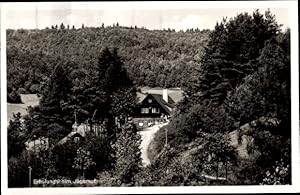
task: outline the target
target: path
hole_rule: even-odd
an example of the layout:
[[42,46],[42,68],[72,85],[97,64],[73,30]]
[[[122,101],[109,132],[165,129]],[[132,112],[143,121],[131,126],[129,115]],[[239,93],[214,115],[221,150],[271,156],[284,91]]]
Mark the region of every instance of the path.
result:
[[141,152],[142,162],[144,166],[146,166],[150,164],[150,158],[149,160],[147,150],[150,144],[153,139],[156,132],[162,127],[168,124],[169,123],[164,123],[162,124],[158,124],[151,127],[148,127],[139,132],[141,136],[142,141],[141,142]]

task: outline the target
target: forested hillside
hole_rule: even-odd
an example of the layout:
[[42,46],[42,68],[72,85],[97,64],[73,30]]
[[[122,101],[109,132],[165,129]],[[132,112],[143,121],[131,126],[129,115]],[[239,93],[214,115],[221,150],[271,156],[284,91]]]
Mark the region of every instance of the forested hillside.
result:
[[52,27],[51,29],[35,30],[7,30],[7,37],[8,87],[9,102],[18,102],[19,100],[16,94],[21,93],[41,93],[41,89],[43,84],[48,78],[57,62],[72,64],[73,70],[72,74],[78,74],[75,76],[87,77],[91,71],[95,68],[99,51],[104,47],[118,47],[118,52],[124,62],[124,66],[127,70],[129,76],[137,86],[182,87],[187,83],[187,79],[192,72],[199,66],[199,61],[203,54],[203,50],[208,41],[209,30],[198,31],[199,29],[176,32],[170,29],[166,30],[149,30],[142,28],[134,28],[122,27],[118,25],[105,27],[75,29],[66,27],[62,24],[58,27]]
[[[274,16],[269,10],[263,15],[256,11],[252,14],[244,13],[228,20],[224,20],[216,25],[210,36],[208,45],[205,49],[205,53],[201,61],[202,67],[193,73],[192,81],[185,91],[185,98],[181,103],[175,116],[167,127],[158,132],[150,152],[156,154],[163,153],[158,157],[154,158],[152,166],[148,171],[149,177],[145,182],[146,186],[155,181],[170,183],[199,182],[197,173],[201,172],[219,177],[225,177],[227,182],[239,184],[286,184],[291,182],[290,164],[291,160],[291,139],[290,65],[290,30],[282,31]],[[169,166],[169,171],[174,170],[177,174],[173,176],[173,180],[164,172],[154,172],[154,170],[164,170]],[[164,146],[166,129],[169,143],[168,148]],[[240,154],[237,147],[244,147],[243,155]],[[235,132],[238,136],[232,140],[232,136]]]

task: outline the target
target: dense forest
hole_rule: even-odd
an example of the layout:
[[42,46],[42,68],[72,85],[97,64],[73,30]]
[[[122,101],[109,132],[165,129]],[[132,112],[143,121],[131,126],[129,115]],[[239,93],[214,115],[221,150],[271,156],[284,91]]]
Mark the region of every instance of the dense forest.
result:
[[[177,186],[182,185],[291,184],[291,124],[290,77],[290,29],[283,31],[270,11],[262,14],[257,10],[252,13],[242,13],[233,18],[225,19],[218,23],[211,32],[194,30],[185,32],[163,31],[151,31],[144,29],[122,27],[118,25],[111,27],[72,29],[63,25],[59,28],[55,25],[49,29],[28,31],[24,30],[8,31],[8,85],[11,101],[16,101],[17,93],[41,93],[41,101],[39,106],[30,109],[27,116],[15,115],[8,128],[9,187],[23,187],[28,184],[27,171],[28,165],[34,169],[33,177],[49,179],[65,178],[72,179],[78,178],[97,179],[97,186]],[[185,90],[184,99],[178,105],[171,121],[157,132],[149,152],[152,156],[151,165],[142,167],[139,147],[141,139],[135,126],[130,119],[135,106],[136,85],[161,86],[180,86]],[[100,136],[89,134],[79,142],[60,145],[59,141],[71,131],[75,113],[79,124],[92,118],[105,125],[105,132]],[[26,150],[26,142],[37,137],[48,137],[50,146],[39,150]],[[230,135],[237,131],[238,145],[244,145],[247,158],[243,157],[231,143]],[[120,119],[121,127],[115,124],[116,117]],[[166,79],[158,80],[161,73]],[[206,179],[211,175],[216,179]],[[165,145],[166,134],[169,140]]]
[[[234,184],[290,184],[291,180],[291,126],[290,75],[290,33],[289,29],[283,32],[271,12],[267,11],[264,16],[256,10],[252,15],[245,13],[216,24],[214,31],[210,34],[210,38],[201,62],[201,66],[193,75],[192,81],[185,91],[185,99],[180,103],[176,115],[166,129],[159,131],[155,138],[156,142],[151,152],[155,154],[161,152],[169,154],[169,166],[177,173],[176,177],[181,177],[181,181],[199,181],[195,178],[195,171],[185,171],[186,166],[192,166],[191,170],[225,177],[227,182]],[[235,131],[237,132],[239,144],[246,146],[245,152],[248,158],[243,158],[232,145],[228,136]],[[165,130],[168,130],[169,147],[166,151],[164,146]],[[189,154],[191,159],[178,163],[183,154]],[[161,167],[160,160],[153,158],[154,162],[158,161],[156,166]],[[164,172],[159,176],[164,178]],[[176,170],[181,170],[180,175]],[[177,159],[173,163],[172,159]],[[190,175],[193,179],[188,178]]]
[[23,93],[41,93],[44,84],[49,77],[54,67],[55,62],[59,60],[63,63],[72,63],[74,72],[70,73],[77,76],[88,77],[89,72],[95,68],[99,51],[104,47],[112,48],[117,46],[119,54],[124,62],[124,67],[126,68],[130,78],[136,86],[163,87],[182,87],[187,83],[186,79],[198,65],[208,40],[209,30],[190,29],[186,31],[182,31],[176,32],[170,29],[166,30],[149,30],[142,28],[134,28],[122,27],[118,25],[104,27],[88,28],[87,27],[78,29],[66,27],[62,24],[58,27],[56,26],[49,29],[37,30],[8,30],[7,33],[8,91],[8,98],[9,102],[20,102],[18,94]]

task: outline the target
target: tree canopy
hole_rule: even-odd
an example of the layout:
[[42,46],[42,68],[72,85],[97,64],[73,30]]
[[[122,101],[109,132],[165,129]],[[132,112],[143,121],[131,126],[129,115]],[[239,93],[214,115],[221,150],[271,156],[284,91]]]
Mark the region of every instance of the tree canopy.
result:
[[[47,80],[54,69],[58,61],[77,64],[74,68],[82,73],[85,72],[90,76],[93,69],[95,70],[99,61],[99,53],[104,47],[111,48],[118,46],[118,53],[123,62],[129,77],[136,86],[165,87],[181,87],[185,85],[187,76],[198,66],[198,62],[203,54],[203,49],[208,40],[209,30],[195,31],[180,32],[159,30],[155,30],[151,31],[143,28],[131,28],[119,26],[113,27],[109,26],[95,27],[97,28],[88,27],[76,29],[75,28],[69,29],[65,28],[63,23],[59,29],[57,28],[37,30],[7,30],[7,59],[9,91],[10,102],[14,102],[19,101],[13,97],[20,93],[40,93],[43,89],[43,83]],[[113,51],[111,55],[115,55]],[[106,60],[110,60],[108,56]]]

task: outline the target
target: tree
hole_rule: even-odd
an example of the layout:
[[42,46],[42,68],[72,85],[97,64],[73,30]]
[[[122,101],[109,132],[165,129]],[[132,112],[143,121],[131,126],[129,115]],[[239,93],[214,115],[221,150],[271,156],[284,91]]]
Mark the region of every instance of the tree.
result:
[[[237,171],[240,176],[239,181],[250,179],[249,183],[254,183],[259,184],[265,179],[266,184],[273,181],[269,179],[273,173],[278,176],[271,167],[277,166],[277,162],[283,161],[285,168],[290,167],[291,160],[290,157],[291,116],[290,105],[290,69],[289,54],[284,49],[281,44],[275,38],[266,42],[265,46],[262,50],[257,62],[258,70],[254,73],[246,77],[244,83],[237,88],[229,99],[230,103],[230,115],[234,116],[235,120],[240,122],[239,126],[252,121],[258,121],[247,134],[253,137],[253,143],[247,147],[252,151],[261,154],[254,160],[255,166],[250,164],[245,167],[243,167],[241,171]],[[282,178],[286,184],[290,182],[290,172],[282,175]],[[249,172],[256,172],[249,178]],[[263,118],[265,120],[257,120]]]
[[[68,103],[70,95],[71,84],[68,78],[67,73],[66,67],[62,67],[62,64],[57,64],[52,74],[49,79],[48,83],[45,90],[40,102],[40,105],[32,110],[29,118],[35,118],[30,122],[36,122],[36,124],[31,126],[35,132],[39,135],[50,136],[54,134],[60,138],[67,134],[71,130],[73,115],[73,110],[70,110]],[[52,127],[55,123],[60,126],[61,132],[54,132]]]
[[121,120],[124,122],[120,123],[123,125],[127,119],[128,117],[133,116],[135,108],[136,108],[136,91],[135,87],[131,87],[129,86],[127,87],[122,87],[112,95],[111,109],[112,115],[119,118],[119,120]]
[[199,72],[199,78],[196,77],[196,85],[188,90],[195,100],[194,101],[198,102],[204,99],[211,99],[220,105],[225,100],[228,91],[241,83],[243,78],[248,74],[250,74],[257,70],[257,63],[255,63],[260,54],[259,52],[263,48],[266,41],[276,36],[280,30],[274,16],[268,10],[263,17],[257,10],[253,14],[252,16],[247,13],[237,15],[236,17],[227,21],[224,19],[220,24],[216,23],[215,30],[210,35],[210,40],[206,49],[205,50],[205,54],[201,61],[202,67]]
[[[31,166],[32,170],[32,179],[42,178],[45,176],[45,172],[43,170],[44,167],[40,166],[42,165],[42,160],[38,154],[32,151],[23,151],[19,156],[13,157],[8,160],[8,186],[11,187],[28,187],[29,183],[28,172],[28,167]],[[32,180],[31,183],[33,183]]]
[[88,91],[89,100],[92,104],[94,109],[98,109],[100,111],[96,113],[95,118],[99,120],[107,120],[107,131],[109,136],[116,137],[115,133],[114,126],[115,117],[126,117],[132,113],[133,106],[135,102],[135,91],[132,83],[128,77],[126,70],[123,66],[123,62],[118,55],[116,48],[111,51],[105,47],[100,53],[95,73],[92,79],[92,84]]
[[61,22],[60,29],[62,30],[66,29],[65,28],[64,24],[62,23]]
[[213,135],[212,140],[209,140],[209,144],[208,148],[206,148],[210,153],[211,157],[210,162],[210,166],[216,173],[216,178],[218,179],[220,172],[219,167],[221,166],[226,169],[225,170],[225,177],[227,181],[228,175],[228,169],[230,168],[231,164],[235,164],[236,160],[236,158],[235,149],[229,144],[229,140],[225,139],[222,134],[215,134],[217,135]]
[[77,151],[77,155],[75,159],[74,160],[73,168],[79,171],[82,175],[83,179],[85,179],[85,174],[88,169],[92,166],[96,165],[96,164],[93,160],[90,155],[90,152],[83,149],[84,148],[79,147],[79,149]]
[[17,93],[17,92],[14,87],[11,91],[11,89],[8,89],[7,94],[7,102],[12,103],[21,103],[21,98],[19,93]]
[[113,168],[113,164],[115,163],[113,157],[113,150],[110,143],[110,139],[102,134],[97,136],[93,133],[89,132],[90,133],[87,133],[85,138],[81,145],[85,150],[90,151],[91,156],[93,157],[93,161],[95,162],[97,166],[95,166],[91,167],[89,171],[86,172],[86,178],[93,178],[95,177],[97,172],[100,172],[110,170]]
[[55,159],[54,153],[52,148],[47,148],[46,150],[42,150],[40,155],[42,156],[42,167],[44,168],[45,176],[46,179],[55,179],[57,176],[58,171],[57,171]]
[[116,151],[115,155],[116,161],[115,168],[114,172],[117,179],[117,185],[119,186],[123,184],[132,185],[135,181],[135,175],[140,171],[141,165],[141,160],[140,141],[141,143],[140,137],[137,133],[137,131],[136,127],[132,124],[125,124],[127,125],[123,126],[122,130],[118,135],[117,141],[114,145],[114,147]]
[[80,142],[76,142],[72,139],[63,144],[58,144],[54,145],[53,150],[52,152],[56,159],[55,162],[55,167],[57,171],[57,173],[56,177],[63,176],[61,177],[66,177],[71,179],[75,179],[78,177],[78,173],[83,174],[75,171],[74,170],[73,166],[74,164],[74,160],[77,156],[77,151],[79,147],[81,144],[81,140],[78,141]]
[[18,156],[25,150],[26,146],[25,144],[27,140],[27,130],[23,123],[21,114],[19,113],[15,114],[13,114],[13,118],[9,123],[9,125],[7,129],[8,135],[7,133],[8,143],[8,159],[14,156]]

